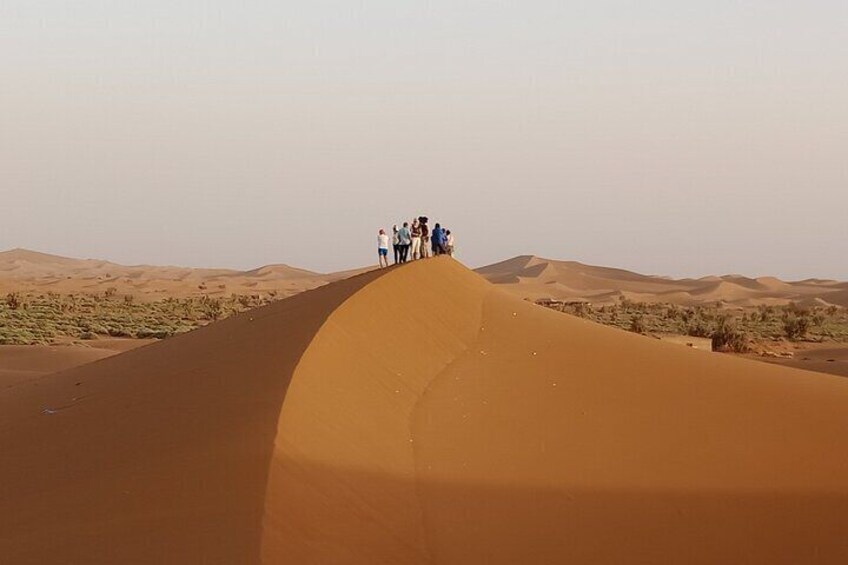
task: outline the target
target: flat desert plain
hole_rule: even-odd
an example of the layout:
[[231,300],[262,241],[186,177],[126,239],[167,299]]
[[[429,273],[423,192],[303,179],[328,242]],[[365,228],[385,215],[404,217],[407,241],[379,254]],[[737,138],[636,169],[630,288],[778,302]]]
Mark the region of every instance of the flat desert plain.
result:
[[504,291],[449,258],[438,258],[341,280],[141,348],[0,390],[0,550],[5,562],[24,565],[144,563],[175,564],[389,563],[488,564],[541,563],[836,564],[848,561],[848,383],[846,379],[699,351],[658,341],[538,307]]

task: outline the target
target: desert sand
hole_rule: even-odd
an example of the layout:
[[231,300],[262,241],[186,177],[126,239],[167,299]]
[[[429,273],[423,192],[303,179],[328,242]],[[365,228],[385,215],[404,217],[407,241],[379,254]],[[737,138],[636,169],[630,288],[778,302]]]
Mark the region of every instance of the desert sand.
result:
[[558,261],[531,256],[520,256],[509,260],[480,268],[477,272],[493,283],[522,298],[586,301],[599,304],[611,303],[622,298],[644,302],[662,302],[688,306],[721,301],[730,305],[745,307],[764,305],[783,305],[793,302],[802,307],[825,306],[848,306],[848,283],[829,280],[808,279],[803,281],[785,282],[773,277],[750,278],[740,275],[708,276],[698,279],[672,279],[667,277],[644,275],[620,269],[587,265],[572,261]]
[[84,346],[78,345],[64,345],[0,346],[0,390],[31,378],[35,378],[59,371],[79,366],[149,344],[156,340],[122,339],[101,339]]
[[756,357],[756,359],[780,365],[848,377],[848,345],[840,344],[825,343],[806,345],[797,349],[792,358],[782,358]]
[[150,346],[0,390],[0,556],[17,565],[147,563],[167,564],[582,563],[756,564],[843,563],[848,559],[848,380],[692,350],[620,331],[531,305],[502,291],[449,258],[436,258],[340,281]]
[[284,265],[271,265],[247,271],[140,265],[126,266],[100,260],[69,258],[21,249],[0,252],[0,293],[16,292],[31,293],[100,293],[112,288],[117,294],[130,295],[142,300],[157,300],[170,297],[211,296],[228,296],[233,293],[249,295],[274,293],[283,298],[352,275],[357,271],[322,274]]

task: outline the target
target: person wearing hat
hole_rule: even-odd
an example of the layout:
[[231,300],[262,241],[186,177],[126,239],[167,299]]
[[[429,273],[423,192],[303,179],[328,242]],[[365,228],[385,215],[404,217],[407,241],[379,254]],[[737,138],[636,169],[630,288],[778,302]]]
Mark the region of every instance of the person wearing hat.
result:
[[422,238],[422,229],[420,221],[416,217],[413,221],[411,229],[411,259],[416,260],[421,258]]
[[421,228],[420,258],[426,258],[430,257],[430,242],[431,236],[428,224],[429,218],[422,216],[418,218]]

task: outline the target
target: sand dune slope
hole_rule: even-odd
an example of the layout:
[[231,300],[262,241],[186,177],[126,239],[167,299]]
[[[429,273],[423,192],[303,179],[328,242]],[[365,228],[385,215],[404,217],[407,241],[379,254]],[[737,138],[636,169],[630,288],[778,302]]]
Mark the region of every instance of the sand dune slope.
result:
[[0,346],[0,390],[22,381],[46,375],[57,371],[79,366],[112,356],[120,352],[143,346],[151,342],[151,340],[98,340],[93,346],[81,347],[35,345],[31,346]]
[[848,380],[679,348],[552,312],[510,297],[450,259],[440,258],[338,282],[165,342],[0,392],[0,554],[10,563],[177,563],[181,564],[374,563],[841,563],[848,559]]

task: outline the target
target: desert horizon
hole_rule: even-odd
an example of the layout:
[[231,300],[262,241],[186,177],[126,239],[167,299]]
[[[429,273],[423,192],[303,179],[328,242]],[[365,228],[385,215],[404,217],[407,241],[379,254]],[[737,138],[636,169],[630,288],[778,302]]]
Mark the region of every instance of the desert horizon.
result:
[[[62,277],[71,276],[76,279],[90,280],[99,276],[97,283],[108,282],[108,279],[138,278],[142,275],[145,280],[174,279],[190,279],[199,283],[240,276],[298,280],[312,278],[329,281],[351,276],[372,268],[378,268],[376,264],[355,266],[341,271],[319,272],[292,265],[286,262],[269,263],[242,270],[210,266],[196,267],[152,263],[127,265],[103,258],[90,258],[70,257],[27,248],[0,249],[0,283],[14,290],[27,289],[26,283],[44,277],[41,283],[60,282]],[[828,287],[839,289],[848,286],[848,281],[810,276],[785,280],[769,274],[756,275],[737,273],[704,273],[698,276],[677,278],[661,273],[646,274],[613,266],[603,266],[559,258],[547,258],[532,254],[520,254],[487,264],[469,267],[498,284],[510,285],[509,279],[525,277],[545,279],[545,269],[586,269],[609,274],[610,278],[655,280],[657,285],[667,283],[671,289],[682,283],[729,283],[747,285],[758,283],[766,286],[775,285],[821,286],[826,294]],[[542,284],[551,282],[549,277]],[[577,289],[565,289],[576,293]],[[598,288],[588,288],[594,292]],[[723,299],[719,291],[719,299]]]
[[[0,251],[0,295],[5,295],[5,313],[0,315],[0,384],[23,378],[69,368],[188,331],[245,311],[377,268],[376,264],[338,273],[318,273],[279,263],[242,271],[225,269],[146,265],[126,266],[100,259],[76,259],[23,249]],[[617,328],[702,349],[727,351],[754,359],[848,377],[848,283],[818,279],[783,281],[774,277],[748,277],[741,275],[708,275],[695,279],[681,279],[524,255],[477,268],[474,272],[518,298]],[[25,323],[14,315],[28,309],[40,312],[41,321]],[[788,333],[790,324],[799,320],[807,325],[802,332]],[[57,307],[64,315],[51,314]]]

